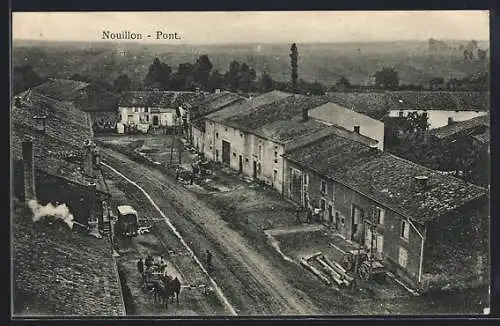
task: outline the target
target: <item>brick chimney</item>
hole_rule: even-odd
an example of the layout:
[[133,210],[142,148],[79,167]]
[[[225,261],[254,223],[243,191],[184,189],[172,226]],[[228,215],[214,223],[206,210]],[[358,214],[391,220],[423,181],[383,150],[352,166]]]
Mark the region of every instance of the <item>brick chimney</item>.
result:
[[83,171],[85,175],[93,177],[94,173],[94,166],[93,149],[93,145],[92,141],[89,138],[85,143],[84,147],[83,166]]
[[26,202],[33,199],[36,199],[35,182],[35,173],[33,145],[33,141],[30,137],[26,137],[22,142],[23,171],[24,181],[24,199]]
[[355,133],[359,134],[360,132],[360,126],[359,125],[355,125],[354,127],[353,125],[353,129]]

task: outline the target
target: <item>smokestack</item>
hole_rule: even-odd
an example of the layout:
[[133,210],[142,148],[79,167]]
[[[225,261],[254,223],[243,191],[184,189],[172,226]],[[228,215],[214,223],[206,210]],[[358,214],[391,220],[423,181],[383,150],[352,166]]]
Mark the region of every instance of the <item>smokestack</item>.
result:
[[428,176],[415,176],[415,179],[419,188],[422,189],[426,187],[427,187]]
[[355,125],[353,128],[355,133],[359,134],[360,132],[360,126],[359,125]]
[[452,117],[448,117],[448,123],[446,124],[450,125],[454,123],[454,122]]
[[32,139],[26,136],[22,143],[22,150],[24,178],[24,198],[25,202],[36,199],[35,184],[34,159],[33,144]]

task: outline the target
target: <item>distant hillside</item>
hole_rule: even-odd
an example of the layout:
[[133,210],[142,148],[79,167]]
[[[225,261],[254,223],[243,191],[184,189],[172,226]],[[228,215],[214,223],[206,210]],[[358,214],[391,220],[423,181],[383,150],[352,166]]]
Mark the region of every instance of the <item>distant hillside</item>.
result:
[[[142,82],[149,66],[155,57],[170,65],[175,71],[180,63],[193,62],[202,54],[208,54],[215,69],[225,72],[232,60],[246,63],[257,71],[258,77],[266,69],[275,80],[284,81],[290,80],[289,44],[204,45],[153,45],[134,43],[85,43],[17,41],[13,44],[13,66],[31,65],[40,76],[67,78],[76,73],[93,78],[101,76],[104,80],[111,81],[125,72],[134,82]],[[432,77],[461,78],[468,75],[487,71],[486,63],[478,60],[465,62],[462,54],[429,54],[427,42],[365,43],[309,44],[299,45],[299,78],[311,81],[318,81],[329,87],[335,84],[340,77],[344,76],[353,84],[367,84],[374,72],[385,66],[395,67],[398,71],[402,84],[427,84]]]

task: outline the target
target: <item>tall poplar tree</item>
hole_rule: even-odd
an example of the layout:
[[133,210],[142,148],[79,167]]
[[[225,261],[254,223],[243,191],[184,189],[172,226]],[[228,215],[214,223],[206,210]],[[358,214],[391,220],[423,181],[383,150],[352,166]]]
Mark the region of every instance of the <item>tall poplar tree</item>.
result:
[[297,88],[298,68],[298,51],[297,47],[295,43],[294,42],[291,46],[290,51],[291,51],[290,55],[291,61],[291,66],[292,70],[291,73],[291,77],[292,87],[293,93],[297,93]]

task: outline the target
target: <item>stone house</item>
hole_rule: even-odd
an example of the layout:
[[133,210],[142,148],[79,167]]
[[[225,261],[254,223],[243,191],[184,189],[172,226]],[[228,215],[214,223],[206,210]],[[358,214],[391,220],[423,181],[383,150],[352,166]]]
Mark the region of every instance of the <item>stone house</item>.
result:
[[201,98],[204,94],[191,92],[155,91],[131,91],[124,92],[118,101],[118,105],[119,123],[127,128],[136,128],[142,132],[148,132],[149,128],[166,130],[174,127],[189,123],[189,102],[195,98]]
[[[229,106],[206,117],[205,149],[204,153],[207,158],[228,165],[242,174],[260,181],[271,186],[282,194],[284,190],[284,162],[282,156],[295,148],[306,144],[338,130],[344,130],[342,126],[334,125],[322,106],[329,102],[324,98],[295,95],[278,91],[272,91],[244,102]],[[319,107],[321,110],[315,115],[320,116],[322,120],[330,119],[330,123],[316,119],[309,114]]]
[[[371,145],[337,134],[331,134],[313,143],[296,149],[285,155],[285,197],[305,207],[310,203],[312,207],[320,208],[322,221],[335,229],[339,237],[352,248],[364,247],[372,250],[385,264],[387,268],[412,285],[422,286],[427,275],[445,273],[437,267],[448,262],[447,267],[456,266],[456,262],[450,262],[451,257],[458,260],[457,255],[442,256],[443,252],[459,252],[460,266],[466,261],[468,266],[474,266],[477,255],[487,257],[485,246],[470,254],[467,237],[459,234],[469,232],[470,239],[485,240],[479,233],[484,231],[488,218],[484,211],[488,201],[488,194],[485,189],[437,172],[382,151]],[[447,241],[442,241],[444,234],[448,234]],[[483,215],[474,213],[479,209],[483,211]],[[465,274],[457,272],[455,276],[460,277]]]
[[211,113],[221,110],[230,105],[240,103],[246,100],[246,99],[236,94],[228,92],[220,92],[207,95],[204,99],[196,103],[191,103],[191,106],[189,110],[190,122],[190,133],[189,137],[191,144],[195,147],[197,151],[202,153],[204,152],[205,138],[205,116]]

